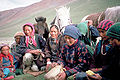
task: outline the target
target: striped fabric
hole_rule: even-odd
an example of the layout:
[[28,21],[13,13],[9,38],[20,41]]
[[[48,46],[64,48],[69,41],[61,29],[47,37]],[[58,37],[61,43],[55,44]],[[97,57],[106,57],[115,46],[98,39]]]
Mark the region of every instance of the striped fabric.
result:
[[97,27],[98,29],[102,29],[107,31],[114,23],[113,21],[108,20],[105,20],[101,21],[99,25]]

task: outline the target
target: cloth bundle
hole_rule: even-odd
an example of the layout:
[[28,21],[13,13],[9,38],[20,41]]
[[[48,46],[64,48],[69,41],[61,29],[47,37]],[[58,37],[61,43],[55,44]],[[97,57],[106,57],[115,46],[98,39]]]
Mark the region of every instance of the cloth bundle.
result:
[[58,80],[58,76],[57,75],[62,72],[63,72],[63,67],[60,65],[58,65],[56,66],[49,71],[49,72],[44,75],[45,80]]

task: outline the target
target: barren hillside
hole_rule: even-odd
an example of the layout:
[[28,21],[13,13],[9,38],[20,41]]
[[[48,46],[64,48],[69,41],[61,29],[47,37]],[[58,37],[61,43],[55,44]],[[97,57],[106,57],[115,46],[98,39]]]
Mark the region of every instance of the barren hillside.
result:
[[4,11],[0,12],[0,38],[3,37],[13,37],[16,32],[18,31],[22,31],[22,27],[25,23],[29,22],[34,24],[35,22],[35,17],[41,16],[46,17],[48,25],[51,23],[56,14],[55,8],[59,8],[57,7],[65,5],[68,7],[70,7],[70,14],[72,21],[74,24],[78,24],[83,17],[90,14],[100,12],[105,10],[109,7],[118,6],[120,6],[120,0],[43,0],[40,2],[38,2],[34,4],[30,5],[26,7],[18,8]]
[[72,0],[43,0],[39,2],[26,7],[24,7],[13,9],[0,12],[0,27],[5,24],[8,23],[9,23],[14,20],[24,17],[27,15],[29,15],[34,12],[40,11],[50,8],[57,6],[58,6],[71,2],[69,1],[74,1]]

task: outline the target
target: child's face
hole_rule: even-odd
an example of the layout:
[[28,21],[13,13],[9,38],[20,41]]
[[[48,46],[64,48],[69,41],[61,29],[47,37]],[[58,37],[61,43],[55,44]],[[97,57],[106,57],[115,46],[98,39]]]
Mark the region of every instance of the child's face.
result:
[[75,39],[69,36],[65,35],[64,38],[68,45],[70,46],[74,44],[75,43]]
[[103,40],[105,40],[109,37],[107,36],[106,35],[106,31],[102,29],[98,29],[99,33]]
[[1,53],[3,53],[1,54],[8,55],[9,51],[9,47],[8,46],[4,46],[3,48],[2,46]]
[[19,44],[20,42],[20,36],[16,36],[15,39],[16,43]]

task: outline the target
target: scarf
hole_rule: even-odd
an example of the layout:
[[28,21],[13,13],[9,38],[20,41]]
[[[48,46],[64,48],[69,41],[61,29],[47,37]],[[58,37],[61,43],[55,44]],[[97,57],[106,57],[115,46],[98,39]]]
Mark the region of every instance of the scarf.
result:
[[9,67],[11,66],[12,67],[14,63],[13,62],[13,57],[9,52],[8,55],[5,56],[4,54],[0,53],[0,63],[3,64],[2,61],[3,63],[3,57],[7,58],[8,57],[11,63],[11,65],[10,66],[6,66]]
[[63,36],[67,35],[68,36],[73,37],[71,38],[77,39],[81,37],[81,34],[78,28],[73,25],[69,25],[65,27],[65,30]]
[[88,30],[87,21],[83,22],[81,22],[81,23],[77,25],[77,27],[80,31],[82,35],[83,33],[84,37],[88,32]]

